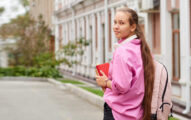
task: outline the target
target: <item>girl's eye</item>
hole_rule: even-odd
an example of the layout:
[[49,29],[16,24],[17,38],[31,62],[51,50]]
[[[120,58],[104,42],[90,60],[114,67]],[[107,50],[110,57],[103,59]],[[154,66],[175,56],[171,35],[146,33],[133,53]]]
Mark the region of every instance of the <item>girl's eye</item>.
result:
[[119,22],[119,24],[123,25],[125,23],[123,22]]
[[114,20],[114,24],[117,24],[116,20],[115,22]]

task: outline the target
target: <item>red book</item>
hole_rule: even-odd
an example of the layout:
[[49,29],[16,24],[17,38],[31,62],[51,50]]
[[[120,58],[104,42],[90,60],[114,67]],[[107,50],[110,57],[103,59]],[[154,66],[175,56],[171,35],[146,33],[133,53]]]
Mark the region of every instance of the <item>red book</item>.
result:
[[109,63],[103,63],[105,64],[100,64],[96,66],[96,68],[100,76],[102,76],[101,72],[100,71],[100,70],[104,72],[107,77],[108,77],[109,67]]

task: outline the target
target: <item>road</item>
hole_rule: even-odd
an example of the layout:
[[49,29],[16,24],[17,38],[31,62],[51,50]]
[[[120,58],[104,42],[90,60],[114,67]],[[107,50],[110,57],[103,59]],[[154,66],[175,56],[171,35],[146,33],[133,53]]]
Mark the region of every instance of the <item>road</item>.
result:
[[58,88],[52,84],[48,82],[32,81],[0,81],[0,120],[101,120],[103,116],[103,114],[102,110],[98,107],[82,99],[71,93],[66,90],[62,90]]

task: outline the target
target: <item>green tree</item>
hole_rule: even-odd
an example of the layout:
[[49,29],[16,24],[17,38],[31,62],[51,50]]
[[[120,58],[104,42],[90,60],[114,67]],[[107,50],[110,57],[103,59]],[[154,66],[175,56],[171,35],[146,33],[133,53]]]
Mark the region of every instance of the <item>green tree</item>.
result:
[[[73,57],[80,56],[80,57],[84,54],[85,49],[83,49],[91,43],[89,41],[91,40],[86,40],[86,39],[82,37],[77,40],[75,41],[77,42],[71,42],[71,41],[67,44],[65,45],[58,51],[57,56],[62,59],[63,62],[70,67],[72,67],[72,65],[76,64],[80,64],[82,60],[81,61],[81,57],[80,59],[80,60],[73,59]],[[63,53],[64,55],[64,56],[62,55]],[[61,56],[63,57],[60,57]]]
[[25,8],[29,6],[29,0],[19,0],[20,2]]
[[19,65],[32,66],[35,64],[34,61],[34,57],[39,55],[40,54],[49,52],[49,44],[50,40],[51,32],[45,24],[43,20],[40,17],[38,21],[33,20],[29,15],[27,12],[25,15],[19,16],[16,18],[11,20],[10,23],[2,25],[0,29],[0,35],[4,38],[8,38],[6,37],[12,36],[17,39],[16,48],[10,48],[9,50],[12,55],[13,60],[12,61],[12,65]]
[[4,12],[5,8],[4,7],[0,7],[0,15]]
[[[37,58],[39,58],[45,54],[45,57],[47,53],[51,54],[50,51],[50,46],[51,32],[42,19],[42,15],[39,16],[39,20],[37,21],[33,20],[27,12],[25,15],[18,16],[17,18],[11,20],[10,23],[5,24],[0,27],[0,36],[1,36],[6,39],[6,38],[11,36],[17,39],[16,46],[16,47],[7,48],[10,54],[10,65],[14,66],[23,65],[28,67],[33,66],[38,66],[39,68],[39,59],[37,64]],[[59,56],[60,54],[64,54],[64,57],[59,57],[58,61],[55,61],[55,58],[53,59],[52,60],[55,65],[58,65],[59,63],[63,63],[69,66],[70,68],[74,64],[79,64],[81,60],[77,61],[72,59],[69,59],[77,55],[81,56],[85,53],[83,47],[89,45],[89,42],[83,38],[79,38],[78,40],[75,40],[79,42],[70,42],[61,49],[56,55]],[[43,63],[46,58],[44,59],[40,59]]]

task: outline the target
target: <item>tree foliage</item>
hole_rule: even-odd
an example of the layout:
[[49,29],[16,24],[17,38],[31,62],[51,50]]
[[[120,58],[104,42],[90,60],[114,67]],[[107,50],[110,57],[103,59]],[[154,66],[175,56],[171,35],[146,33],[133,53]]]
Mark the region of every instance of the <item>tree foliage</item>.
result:
[[[72,67],[73,64],[80,64],[82,60],[81,59],[82,55],[84,54],[85,48],[85,47],[89,45],[91,43],[87,40],[84,40],[86,39],[82,37],[80,38],[74,42],[67,42],[69,43],[65,45],[61,48],[63,49],[60,49],[57,55],[59,56],[63,56],[58,58],[60,58],[63,60],[63,64],[64,63],[70,67]],[[80,59],[78,60],[75,58],[73,58],[78,56],[80,56]],[[64,56],[61,55],[64,54]]]
[[5,10],[4,7],[0,7],[0,16],[4,11]]
[[9,53],[9,65],[11,65],[11,67],[7,68],[0,68],[0,76],[22,76],[43,77],[61,77],[58,70],[57,71],[56,66],[60,64],[63,60],[56,60],[53,52],[50,52],[50,48],[51,32],[45,24],[41,17],[36,21],[31,18],[27,12],[25,15],[19,16],[17,18],[13,19],[8,23],[7,24],[3,24],[0,28],[0,36],[5,39],[10,38],[10,37],[16,39],[16,43],[14,47],[12,45],[9,49],[8,47],[7,49]]
[[16,65],[33,66],[35,63],[34,59],[35,57],[40,55],[40,54],[49,52],[49,45],[51,34],[51,32],[45,24],[43,20],[40,17],[38,21],[33,20],[29,15],[27,12],[25,15],[19,16],[16,18],[11,20],[10,23],[5,24],[1,26],[0,30],[0,34],[3,38],[7,39],[6,38],[11,36],[15,38],[17,40],[15,48],[9,48],[9,53],[12,53],[9,55],[13,58],[11,62],[12,65]]
[[[35,69],[38,69],[44,71],[42,72],[36,71],[40,77],[40,75],[45,76],[50,74],[48,73],[52,73],[53,69],[61,63],[68,65],[70,68],[74,64],[79,64],[81,60],[77,61],[76,59],[70,59],[75,57],[76,56],[82,56],[84,53],[85,47],[89,45],[89,42],[83,38],[79,38],[76,42],[70,42],[61,49],[57,55],[62,54],[64,54],[64,57],[60,57],[60,59],[55,59],[55,58],[54,54],[50,52],[50,48],[51,32],[42,19],[42,15],[39,15],[39,19],[37,21],[31,18],[29,14],[27,13],[23,15],[21,15],[11,20],[9,23],[5,24],[0,27],[0,36],[5,39],[11,37],[16,39],[16,43],[15,47],[7,48],[8,52],[10,53],[9,56],[9,65],[14,66],[24,66],[28,68],[35,67]],[[35,71],[32,75],[36,75]],[[46,70],[44,69],[50,69],[51,71]],[[27,75],[29,75],[28,72]]]
[[29,0],[19,0],[20,3],[26,8],[28,5],[29,7]]

